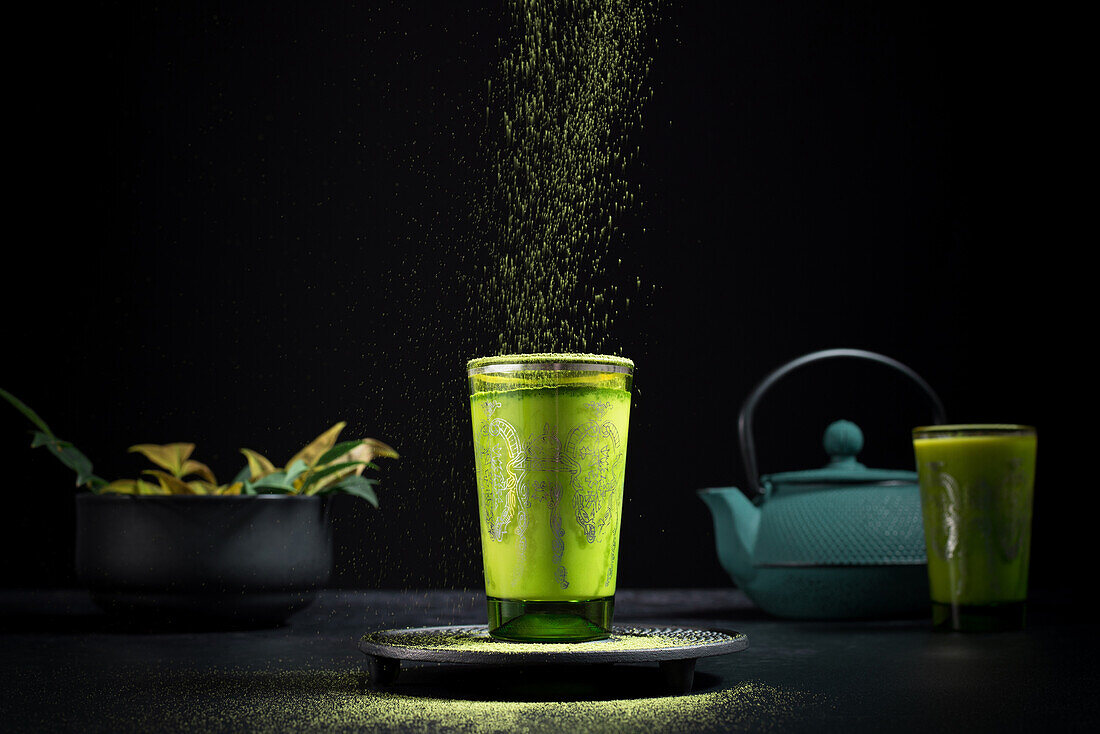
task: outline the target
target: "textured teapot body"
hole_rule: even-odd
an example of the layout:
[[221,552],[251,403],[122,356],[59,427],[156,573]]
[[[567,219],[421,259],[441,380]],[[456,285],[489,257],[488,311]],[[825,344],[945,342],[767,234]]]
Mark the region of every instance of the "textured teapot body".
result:
[[776,492],[766,497],[761,504],[758,535],[752,559],[755,566],[854,566],[920,564],[926,563],[919,488],[915,482],[883,486],[852,486],[824,487],[788,495]]
[[780,617],[810,619],[890,617],[924,613],[928,607],[927,576],[920,519],[919,492],[915,486],[898,485],[888,488],[836,487],[784,496],[778,492],[752,503],[737,487],[709,488],[698,493],[711,511],[719,561],[736,585],[764,610]]

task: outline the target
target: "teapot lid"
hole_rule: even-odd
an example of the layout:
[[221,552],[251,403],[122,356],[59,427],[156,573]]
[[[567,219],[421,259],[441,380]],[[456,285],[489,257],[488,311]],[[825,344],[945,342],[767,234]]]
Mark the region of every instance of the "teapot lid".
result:
[[768,490],[783,485],[855,485],[917,483],[917,473],[913,471],[880,469],[869,468],[856,460],[856,455],[862,450],[864,441],[862,431],[854,422],[839,419],[828,426],[823,435],[823,447],[831,458],[830,463],[819,469],[775,473],[761,477],[761,484]]

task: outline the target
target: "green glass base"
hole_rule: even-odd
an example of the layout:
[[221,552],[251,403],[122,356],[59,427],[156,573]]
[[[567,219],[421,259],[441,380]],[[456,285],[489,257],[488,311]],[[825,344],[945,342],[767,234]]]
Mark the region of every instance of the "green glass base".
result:
[[531,601],[500,599],[487,596],[489,634],[496,639],[519,642],[579,642],[609,638],[614,608],[614,596],[582,601]]
[[1025,623],[1026,601],[993,603],[985,605],[954,605],[932,601],[933,627],[938,630],[972,632],[1010,631],[1023,629]]

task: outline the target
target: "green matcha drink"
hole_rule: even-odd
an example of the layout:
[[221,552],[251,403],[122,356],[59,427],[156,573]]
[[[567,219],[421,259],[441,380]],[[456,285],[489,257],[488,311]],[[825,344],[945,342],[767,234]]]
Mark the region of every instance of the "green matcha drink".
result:
[[483,559],[491,635],[504,639],[528,641],[582,641],[609,636],[614,596],[633,365],[628,359],[595,355],[537,354],[475,359],[468,366]]
[[1012,425],[971,425],[967,426],[934,426],[914,429],[914,447],[919,473],[934,621],[937,626],[965,629],[1015,628],[1022,625],[1027,589],[1033,486],[1037,441],[1034,428]]

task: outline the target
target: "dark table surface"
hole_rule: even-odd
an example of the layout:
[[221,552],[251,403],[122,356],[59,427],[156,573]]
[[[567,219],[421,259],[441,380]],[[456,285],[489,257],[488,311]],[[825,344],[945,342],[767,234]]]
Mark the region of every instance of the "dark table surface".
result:
[[672,697],[662,690],[656,664],[561,668],[506,668],[406,663],[395,686],[383,692],[363,686],[364,656],[356,649],[357,638],[370,629],[440,624],[484,623],[483,599],[475,592],[427,591],[324,592],[315,604],[275,629],[220,631],[123,627],[97,611],[81,591],[0,591],[0,731],[294,731],[298,730],[519,731],[969,731],[1095,730],[1100,721],[1099,643],[1088,617],[1068,602],[1033,603],[1026,632],[969,635],[932,632],[926,619],[853,622],[801,622],[778,620],[762,614],[736,589],[619,591],[615,622],[736,629],[749,635],[749,650],[699,661],[692,694]]

